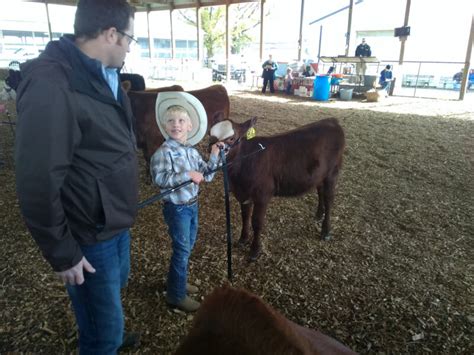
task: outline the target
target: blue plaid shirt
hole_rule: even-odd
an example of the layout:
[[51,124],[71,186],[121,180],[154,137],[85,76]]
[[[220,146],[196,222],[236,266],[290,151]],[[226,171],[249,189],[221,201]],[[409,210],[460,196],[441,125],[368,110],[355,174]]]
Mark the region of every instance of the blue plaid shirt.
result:
[[[208,163],[205,162],[197,150],[191,146],[184,145],[172,139],[167,139],[153,155],[150,162],[150,170],[153,181],[164,192],[169,190],[191,179],[188,173],[190,171],[198,171],[204,174],[218,167],[218,157],[211,155]],[[163,200],[171,202],[175,204],[183,204],[196,197],[199,191],[199,185],[192,183],[164,197]],[[215,172],[204,177],[205,181],[209,182],[214,178]]]

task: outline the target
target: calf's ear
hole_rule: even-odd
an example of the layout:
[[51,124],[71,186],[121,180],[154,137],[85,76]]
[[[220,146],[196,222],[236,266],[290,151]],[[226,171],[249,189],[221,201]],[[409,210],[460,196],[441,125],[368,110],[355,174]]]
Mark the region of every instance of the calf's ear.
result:
[[128,93],[130,90],[132,85],[130,80],[126,80],[121,82],[121,86],[124,91]]
[[215,112],[212,118],[211,122],[209,122],[209,127],[211,127],[217,123],[218,123],[224,120],[224,112],[222,111],[219,111]]

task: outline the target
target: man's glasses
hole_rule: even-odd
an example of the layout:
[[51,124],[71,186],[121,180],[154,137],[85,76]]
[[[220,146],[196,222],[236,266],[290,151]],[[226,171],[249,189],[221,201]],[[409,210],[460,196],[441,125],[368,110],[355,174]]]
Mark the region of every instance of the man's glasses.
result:
[[131,42],[138,43],[137,39],[136,39],[132,36],[122,31],[118,30],[116,31],[121,34],[126,37],[127,37],[128,41],[128,45],[129,44],[133,43]]

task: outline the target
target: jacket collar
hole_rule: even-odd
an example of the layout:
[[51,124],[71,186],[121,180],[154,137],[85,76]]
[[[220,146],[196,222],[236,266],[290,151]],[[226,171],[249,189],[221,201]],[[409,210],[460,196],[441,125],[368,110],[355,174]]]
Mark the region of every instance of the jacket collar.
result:
[[[92,97],[107,104],[118,105],[107,83],[103,77],[102,70],[102,63],[98,60],[89,57],[78,48],[75,44],[75,37],[72,35],[64,35],[59,41],[58,46],[65,54],[72,68],[72,70],[68,72],[69,80],[72,89]],[[119,99],[121,99],[120,94],[119,95]]]

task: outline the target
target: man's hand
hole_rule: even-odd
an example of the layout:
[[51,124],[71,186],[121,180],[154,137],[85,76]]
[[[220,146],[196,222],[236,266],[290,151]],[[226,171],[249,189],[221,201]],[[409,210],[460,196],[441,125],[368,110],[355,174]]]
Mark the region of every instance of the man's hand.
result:
[[73,267],[67,270],[60,272],[55,272],[59,277],[65,284],[74,285],[80,285],[84,282],[84,278],[83,269],[88,272],[93,273],[96,271],[84,256],[80,262]]

